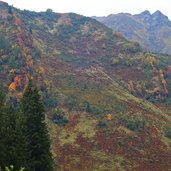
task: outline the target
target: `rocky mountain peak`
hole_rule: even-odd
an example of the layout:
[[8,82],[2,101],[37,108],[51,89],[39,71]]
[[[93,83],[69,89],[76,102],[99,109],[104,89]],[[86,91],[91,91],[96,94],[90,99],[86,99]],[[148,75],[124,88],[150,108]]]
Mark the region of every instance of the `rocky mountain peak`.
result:
[[147,10],[144,11],[138,15],[145,16],[151,16],[151,13]]
[[165,16],[161,11],[158,10],[151,15],[156,16],[163,16],[161,17]]
[[141,13],[137,15],[134,16],[137,16],[142,19],[146,21],[153,20],[166,20],[164,21],[168,20],[168,17],[163,14],[162,12],[158,10],[152,14],[147,10],[146,10]]
[[151,20],[151,16],[152,16],[150,12],[147,10],[144,11],[139,14],[133,15],[136,17],[137,17],[145,22],[148,22],[148,24]]
[[159,20],[163,20],[166,21],[167,20],[168,22],[168,17],[163,14],[163,13],[158,10],[152,14],[153,19]]

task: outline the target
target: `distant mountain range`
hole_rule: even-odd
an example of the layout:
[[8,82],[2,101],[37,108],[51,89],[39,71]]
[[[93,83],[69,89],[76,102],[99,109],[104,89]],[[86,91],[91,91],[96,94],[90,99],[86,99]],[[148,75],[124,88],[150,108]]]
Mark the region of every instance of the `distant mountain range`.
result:
[[171,43],[171,22],[168,18],[168,17],[163,14],[159,11],[154,12],[156,13],[151,14],[149,11],[145,11],[139,14],[133,15],[132,15],[128,13],[123,13],[115,14],[117,15],[112,14],[106,17],[92,17],[95,19],[101,22],[110,28],[114,29],[115,31],[122,32],[124,36],[130,40],[136,41],[140,43],[143,48],[147,51],[158,53],[166,53],[171,54],[171,47],[170,49]]

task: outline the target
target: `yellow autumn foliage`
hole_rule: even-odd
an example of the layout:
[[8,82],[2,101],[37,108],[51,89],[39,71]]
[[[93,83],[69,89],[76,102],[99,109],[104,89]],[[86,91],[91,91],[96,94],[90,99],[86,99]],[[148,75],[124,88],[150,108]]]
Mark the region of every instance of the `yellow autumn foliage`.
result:
[[22,98],[23,94],[22,92],[19,92],[17,95],[18,98]]
[[15,71],[15,69],[10,69],[9,71],[10,73],[14,73]]
[[112,114],[106,114],[106,120],[111,121],[112,119]]

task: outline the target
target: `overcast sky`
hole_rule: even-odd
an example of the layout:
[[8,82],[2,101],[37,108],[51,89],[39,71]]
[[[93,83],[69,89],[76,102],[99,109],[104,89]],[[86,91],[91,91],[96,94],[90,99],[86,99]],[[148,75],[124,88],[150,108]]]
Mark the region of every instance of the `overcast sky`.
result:
[[3,0],[11,5],[12,5],[21,9],[25,9],[35,11],[44,11],[48,8],[50,8],[55,12],[65,13],[66,12],[73,12],[79,14],[81,14],[87,16],[105,16],[110,14],[114,14],[122,12],[126,12],[130,13],[135,14],[139,13],[145,10],[149,10],[151,13],[156,12],[154,11],[159,10],[163,13],[168,16],[171,21],[171,0]]

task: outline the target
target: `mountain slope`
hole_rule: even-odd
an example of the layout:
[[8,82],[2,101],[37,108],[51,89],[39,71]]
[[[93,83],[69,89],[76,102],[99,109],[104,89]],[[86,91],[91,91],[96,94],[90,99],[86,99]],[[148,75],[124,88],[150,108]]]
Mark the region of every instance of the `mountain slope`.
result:
[[[141,171],[155,169],[156,171],[170,169],[171,156],[170,151],[171,145],[170,134],[171,121],[169,107],[161,108],[161,103],[168,102],[170,97],[170,77],[169,72],[170,56],[155,54],[148,54],[142,51],[141,47],[137,43],[131,42],[126,39],[97,21],[86,17],[74,14],[61,14],[53,13],[50,9],[45,12],[38,13],[27,11],[22,11],[11,7],[4,3],[0,2],[0,12],[1,16],[0,35],[1,46],[0,61],[0,82],[4,84],[4,90],[8,92],[8,98],[13,102],[14,106],[20,99],[25,88],[28,78],[34,78],[41,91],[42,97],[45,103],[47,111],[47,121],[51,135],[52,145],[52,150],[55,161],[55,170],[77,171],[92,170],[134,170]],[[159,105],[157,106],[146,100],[147,99],[153,101]],[[157,93],[154,91],[157,86]],[[168,85],[164,84],[164,79]],[[154,81],[148,84],[150,80]]]
[[115,31],[122,32],[124,36],[131,40],[139,42],[146,51],[149,51],[159,53],[166,53],[171,54],[170,46],[171,42],[171,22],[168,18],[168,17],[163,14],[159,11],[154,12],[156,13],[150,14],[149,11],[145,11],[141,13],[136,15],[132,15],[127,13],[122,13],[114,15],[112,14],[106,17],[92,17],[94,18],[101,22],[110,28],[114,29]]

